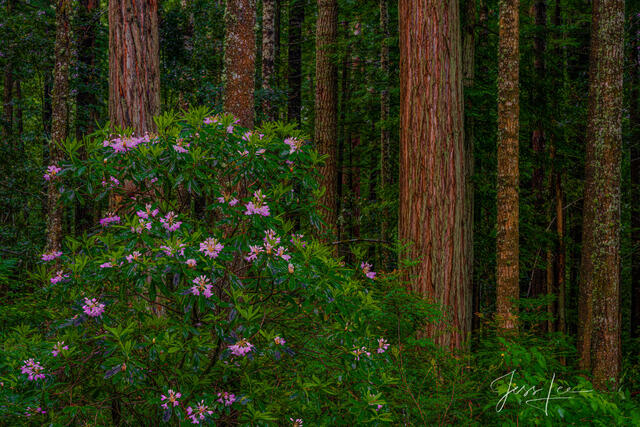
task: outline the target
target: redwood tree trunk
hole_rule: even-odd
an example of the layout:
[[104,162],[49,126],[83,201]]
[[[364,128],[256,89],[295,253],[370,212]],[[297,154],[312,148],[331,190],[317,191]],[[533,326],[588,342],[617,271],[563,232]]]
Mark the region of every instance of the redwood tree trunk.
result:
[[582,367],[592,370],[594,386],[599,389],[607,389],[611,377],[616,384],[620,370],[620,312],[619,308],[620,288],[620,198],[623,82],[623,60],[624,0],[594,0],[592,16],[589,85],[589,103],[586,156],[580,293],[580,324],[586,325],[580,329],[580,353]]
[[240,125],[252,129],[254,122],[254,100],[256,44],[255,37],[255,0],[227,0],[225,16],[226,33],[225,38],[225,84],[224,107],[225,111],[234,115],[240,120]]
[[335,44],[337,40],[337,24],[338,13],[337,0],[318,0],[318,14],[316,32],[316,80],[315,103],[315,143],[320,154],[328,156],[324,165],[320,170],[322,180],[321,185],[327,188],[320,201],[323,206],[323,218],[329,230],[335,234],[337,223],[337,169],[336,165],[337,149],[337,67],[334,61]]
[[404,255],[421,261],[408,271],[411,289],[444,306],[448,326],[428,324],[426,332],[439,345],[449,348],[461,348],[465,342],[471,326],[471,263],[464,255],[469,253],[467,226],[466,170],[463,117],[462,68],[459,6],[457,1],[443,2],[439,0],[399,0],[400,42],[400,177],[399,240],[412,243]]
[[125,128],[130,126],[138,136],[156,129],[153,116],[160,112],[160,81],[159,58],[158,12],[158,0],[109,0],[109,113],[111,125]]
[[519,142],[518,138],[519,128],[519,0],[500,0],[498,68],[498,137],[497,158],[498,162],[497,181],[497,261],[497,285],[496,290],[497,298],[496,309],[499,326],[504,329],[515,329],[517,325],[517,307],[515,303],[519,296],[519,195],[518,191],[519,183]]
[[276,0],[263,0],[262,43],[262,83],[264,91],[263,111],[267,119],[271,121],[275,119],[274,96],[274,83],[275,75],[274,71],[275,57],[275,12]]
[[633,39],[631,54],[631,86],[632,86],[630,107],[631,145],[630,153],[631,161],[631,212],[631,229],[632,243],[631,260],[632,270],[631,274],[632,288],[631,315],[631,336],[635,338],[640,337],[640,212],[640,176],[640,36],[637,32],[640,25],[635,25],[631,34]]
[[288,84],[289,88],[288,101],[288,121],[300,124],[301,120],[301,97],[302,75],[302,25],[304,21],[304,0],[290,0],[289,7],[289,32],[288,55]]
[[[62,151],[56,146],[68,137],[69,105],[68,99],[69,90],[70,36],[70,24],[71,0],[58,0],[56,10],[56,26],[54,78],[52,100],[52,136],[50,146],[50,164],[57,164],[62,158]],[[48,188],[47,215],[47,246],[46,251],[59,251],[61,247],[62,231],[62,208],[59,204],[60,192],[52,180]]]

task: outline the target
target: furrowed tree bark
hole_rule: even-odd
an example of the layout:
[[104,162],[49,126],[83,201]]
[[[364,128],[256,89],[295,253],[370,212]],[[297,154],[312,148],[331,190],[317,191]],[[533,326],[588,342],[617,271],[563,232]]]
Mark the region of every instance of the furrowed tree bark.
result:
[[400,200],[398,232],[400,241],[412,244],[402,256],[421,260],[407,272],[412,290],[441,305],[445,311],[446,325],[428,324],[425,332],[439,345],[446,348],[461,348],[466,342],[471,325],[471,266],[468,257],[467,226],[465,152],[463,118],[463,108],[461,38],[459,6],[457,1],[443,2],[439,0],[399,0],[400,39]]
[[581,366],[592,371],[593,384],[598,389],[603,390],[617,383],[620,371],[620,312],[619,308],[620,288],[620,200],[623,80],[624,20],[624,0],[594,0],[592,14],[589,83],[589,103],[587,135],[582,244],[579,323],[586,323],[581,329],[580,346]]
[[304,0],[290,0],[289,7],[289,32],[288,55],[288,84],[289,88],[288,97],[288,121],[291,122],[301,123],[301,98],[302,76],[302,25],[304,21]]
[[267,120],[273,121],[275,118],[274,97],[274,87],[275,73],[274,69],[275,61],[275,12],[276,0],[263,0],[262,43],[262,85],[265,93],[265,97],[262,107]]
[[158,0],[109,0],[109,113],[111,126],[131,127],[137,136],[149,132],[153,132],[157,129],[152,118],[160,112],[160,83],[158,17]]
[[[56,4],[56,36],[54,50],[55,63],[54,68],[54,77],[52,101],[52,135],[49,147],[50,157],[50,164],[58,164],[62,159],[62,150],[57,146],[65,141],[68,135],[69,109],[69,78],[70,50],[71,46],[70,37],[71,30],[70,25],[71,0],[58,0]],[[47,213],[47,239],[46,252],[61,250],[62,230],[62,207],[59,203],[60,195],[58,188],[53,179],[48,186]]]
[[252,128],[254,124],[254,100],[256,43],[255,38],[255,0],[228,0],[225,13],[225,24],[226,28],[225,43],[225,80],[224,107],[225,111],[234,115],[238,119],[241,126],[248,128]]
[[630,146],[631,168],[631,200],[635,202],[631,204],[631,239],[632,243],[631,260],[632,271],[631,276],[632,295],[631,308],[631,337],[635,338],[640,337],[640,215],[640,204],[636,201],[640,200],[640,35],[636,32],[640,29],[640,25],[636,24],[632,28],[631,69],[630,124],[632,137]]
[[518,137],[519,129],[519,0],[500,0],[499,5],[498,89],[498,97],[497,198],[497,255],[496,316],[500,328],[504,330],[515,330],[517,326],[517,307],[515,303],[519,296],[519,167],[518,163],[519,153]]
[[[383,39],[381,43],[380,60],[380,64],[383,81],[380,96],[380,173],[381,199],[385,198],[393,182],[390,146],[390,132],[388,123],[390,114],[389,71],[389,41],[390,37],[389,26],[389,0],[380,0],[380,26]],[[386,242],[390,241],[390,232],[391,226],[389,209],[385,207],[383,213],[380,223],[380,236],[381,240]],[[382,247],[381,252],[382,265],[384,269],[391,269],[391,252]]]
[[[465,92],[465,134],[464,138],[465,150],[465,194],[467,199],[465,203],[466,213],[466,233],[465,240],[473,242],[474,219],[474,187],[473,183],[474,163],[474,127],[473,116],[469,113],[472,107],[470,97]],[[475,78],[475,40],[476,6],[476,0],[466,0],[463,19],[463,44],[462,57],[463,79],[463,90],[466,92],[474,86]],[[470,278],[473,296],[472,301],[472,326],[474,330],[479,326],[478,318],[474,314],[479,311],[479,290],[473,281],[473,272],[471,271]],[[467,247],[468,253],[465,255],[472,269],[474,263],[473,254],[473,244],[469,244]]]
[[316,79],[315,102],[315,141],[319,154],[328,156],[320,169],[321,179],[321,184],[326,190],[321,198],[322,216],[328,230],[334,235],[337,230],[337,169],[336,165],[337,149],[337,68],[334,57],[337,38],[337,25],[338,11],[337,0],[318,0],[318,14],[316,30]]

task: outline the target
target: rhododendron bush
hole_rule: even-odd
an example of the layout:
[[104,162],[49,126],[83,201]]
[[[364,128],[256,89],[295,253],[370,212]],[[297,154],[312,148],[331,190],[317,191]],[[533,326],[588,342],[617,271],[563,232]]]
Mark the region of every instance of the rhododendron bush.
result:
[[317,201],[319,194],[315,169],[321,160],[295,128],[274,124],[255,131],[240,128],[231,115],[209,116],[204,110],[194,110],[181,117],[169,114],[157,118],[158,134],[139,136],[99,133],[89,144],[88,160],[83,160],[76,142],[65,145],[68,161],[47,167],[45,179],[56,184],[65,200],[91,201],[104,207],[91,232],[82,239],[67,238],[62,250],[41,255],[41,267],[35,276],[41,287],[37,295],[48,315],[40,330],[22,333],[29,337],[3,353],[0,420],[41,417],[62,424],[90,421],[105,424],[154,425],[161,423],[280,423],[333,424],[344,419],[381,422],[392,418],[381,390],[397,381],[388,373],[394,344],[379,325],[380,309],[372,295],[379,279],[365,258],[351,266],[338,262],[331,246],[318,243],[323,237]]

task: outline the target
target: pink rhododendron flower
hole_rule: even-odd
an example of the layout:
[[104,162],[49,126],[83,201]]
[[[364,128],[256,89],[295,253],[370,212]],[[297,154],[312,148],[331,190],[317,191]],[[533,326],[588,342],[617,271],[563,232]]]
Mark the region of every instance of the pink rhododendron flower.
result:
[[389,345],[387,341],[383,338],[379,338],[381,339],[378,339],[378,346],[377,353],[383,353],[388,349]]
[[112,176],[110,176],[110,182],[108,182],[104,180],[102,182],[103,187],[105,187],[109,186],[109,188],[113,188],[118,186],[120,183],[120,181],[116,178]]
[[233,125],[229,125],[226,129],[226,132],[230,134],[232,134],[234,130],[234,126]]
[[241,157],[245,157],[250,153],[247,150],[239,151],[238,149],[238,153]]
[[261,190],[259,190],[254,193],[254,200],[249,202],[245,206],[247,210],[245,211],[244,215],[253,215],[255,214],[265,216],[270,216],[269,206],[263,200],[267,197],[262,194]]
[[152,205],[150,204],[146,204],[145,211],[140,210],[135,213],[141,218],[146,219],[150,217],[154,217],[160,212],[157,208],[152,210]]
[[289,137],[291,138],[286,138],[284,141],[285,144],[289,146],[289,154],[292,154],[300,149],[302,145],[303,141],[293,137]]
[[266,149],[258,149],[257,151],[256,149],[255,155],[258,156],[264,154],[266,151]]
[[150,138],[148,134],[141,137],[131,136],[130,137],[124,136],[120,136],[113,139],[109,141],[104,141],[103,144],[104,147],[110,147],[117,153],[124,153],[136,147],[142,143],[146,143],[150,142]]
[[107,262],[102,264],[98,267],[103,268],[110,268],[114,266],[115,265],[111,262]]
[[238,199],[234,198],[231,201],[230,199],[229,205],[231,206],[235,206],[239,201]]
[[141,256],[141,254],[139,251],[135,251],[129,255],[126,256],[126,260],[130,263],[135,262],[133,261],[138,261]]
[[270,229],[265,231],[265,237],[263,238],[264,244],[264,250],[265,250],[267,254],[272,254],[271,253],[275,246],[279,244],[280,243],[280,239],[272,229]]
[[21,369],[21,374],[28,374],[28,381],[34,381],[40,379],[44,379],[45,375],[41,372],[45,369],[40,365],[40,363],[36,361],[32,358],[29,359],[22,362],[24,363]]
[[145,219],[140,218],[139,221],[139,225],[131,227],[131,232],[133,233],[140,234],[145,230],[151,230],[152,225],[151,222],[147,222],[143,220]]
[[205,414],[211,415],[214,411],[209,410],[208,406],[204,404],[204,400],[197,404],[195,410],[191,407],[187,407],[187,416],[192,419],[192,424],[200,424],[200,420],[201,421],[205,419]]
[[307,243],[306,242],[302,240],[304,236],[303,234],[292,234],[292,239],[289,241],[294,244],[299,244],[304,248],[305,248]]
[[235,395],[228,392],[220,392],[219,394],[218,392],[218,397],[217,401],[220,403],[224,404],[226,406],[230,406],[236,401],[236,397]]
[[177,392],[172,391],[174,390],[169,389],[167,392],[168,396],[166,396],[162,394],[161,397],[161,401],[165,401],[166,399],[166,402],[161,405],[163,408],[168,409],[168,405],[170,404],[174,407],[179,405],[179,403],[178,399],[181,398],[181,393]]
[[303,425],[303,420],[300,418],[295,419],[295,420],[292,418],[290,418],[290,420],[293,424],[293,427],[302,427]]
[[44,180],[48,181],[52,180],[56,178],[58,173],[62,170],[61,169],[55,165],[51,165],[47,167],[47,171],[48,172],[43,175]]
[[84,313],[91,317],[100,317],[103,313],[105,308],[104,304],[98,302],[96,298],[89,299],[89,298],[84,297],[85,305],[82,306]]
[[47,412],[44,410],[40,407],[38,407],[34,409],[28,406],[26,409],[25,416],[28,417],[40,414],[44,414]]
[[68,278],[69,276],[70,275],[66,274],[61,270],[57,271],[55,276],[50,279],[51,284],[56,284],[61,281]]
[[361,355],[365,355],[369,357],[371,356],[371,353],[367,351],[366,347],[361,347],[360,349],[356,348],[352,351],[356,359],[356,360],[360,360]]
[[176,140],[176,144],[173,145],[174,150],[179,153],[186,153],[188,152],[187,148],[189,148],[190,144],[184,142],[183,138],[179,138]]
[[216,238],[210,237],[200,244],[200,248],[199,251],[204,253],[207,256],[211,258],[216,258],[224,247]]
[[275,344],[279,345],[283,345],[287,342],[286,341],[285,339],[278,336],[277,335],[274,339]]
[[197,263],[195,259],[188,259],[185,263],[188,267],[193,268],[197,265]]
[[50,251],[52,252],[44,253],[41,258],[44,261],[51,261],[61,256],[62,255],[62,251]]
[[207,277],[203,275],[197,277],[192,281],[195,285],[191,287],[191,294],[198,296],[201,294],[206,298],[210,298],[213,295],[212,290],[212,285]]
[[172,212],[167,213],[164,218],[161,218],[160,221],[163,225],[164,228],[171,232],[176,231],[181,226],[182,222],[177,220],[177,216],[174,212],[170,211]]
[[232,354],[236,356],[242,357],[254,349],[254,346],[245,339],[238,340],[234,345],[228,346]]
[[275,254],[275,256],[279,257],[286,261],[289,261],[291,257],[290,255],[286,254],[286,250],[284,247],[280,246],[277,250]]
[[107,216],[101,219],[100,220],[100,225],[104,227],[105,227],[112,223],[117,223],[120,221],[120,217],[118,215],[112,214],[107,214]]
[[372,266],[371,265],[371,264],[364,262],[361,263],[361,268],[366,277],[370,278],[371,279],[375,279],[376,275],[376,273],[370,270]]
[[183,256],[186,245],[178,241],[175,247],[168,246],[163,244],[160,248],[167,256],[172,257],[176,254]]
[[250,250],[249,254],[245,257],[246,260],[250,262],[254,261],[259,253],[263,252],[263,248],[259,246],[250,246]]
[[64,344],[64,341],[60,342],[56,342],[58,343],[54,345],[52,352],[53,356],[55,357],[63,350],[68,350],[69,348],[68,346]]

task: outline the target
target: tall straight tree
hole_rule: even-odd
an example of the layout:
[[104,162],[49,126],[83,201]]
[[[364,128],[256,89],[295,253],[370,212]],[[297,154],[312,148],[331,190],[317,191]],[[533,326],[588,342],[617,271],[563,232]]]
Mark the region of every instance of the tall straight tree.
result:
[[288,54],[288,85],[289,89],[288,98],[288,121],[301,123],[301,97],[302,75],[302,25],[304,21],[304,0],[290,0],[289,5],[289,31]]
[[138,136],[156,129],[153,116],[160,112],[160,83],[158,17],[158,0],[109,0],[109,115],[112,126],[131,127]]
[[234,115],[238,118],[241,126],[252,128],[254,123],[254,98],[256,45],[254,28],[256,19],[255,0],[227,0],[225,16],[225,83],[224,106],[225,111]]
[[427,326],[427,334],[443,347],[458,348],[463,346],[471,327],[471,262],[465,255],[469,253],[468,245],[473,244],[468,239],[466,206],[465,159],[460,18],[458,1],[424,0],[399,0],[400,42],[400,172],[399,239],[412,244],[405,255],[420,261],[409,270],[411,286],[413,290],[442,305],[448,318],[449,327],[443,329],[435,324]]
[[621,356],[620,341],[620,198],[622,126],[624,36],[624,0],[593,0],[589,76],[589,99],[586,152],[580,294],[579,303],[580,324],[585,324],[579,330],[579,349],[582,367],[592,371],[594,386],[599,389],[606,389],[611,378],[617,383],[620,371]]
[[[389,68],[389,44],[390,40],[389,23],[389,0],[380,0],[380,27],[383,39],[381,43],[380,60],[380,65],[383,81],[383,85],[380,95],[380,120],[381,124],[380,131],[380,187],[382,191],[381,198],[385,197],[392,184],[392,169],[391,164],[389,119],[390,113]],[[380,236],[383,241],[389,241],[391,224],[389,220],[389,211],[386,207],[380,222]],[[390,268],[390,253],[386,250],[382,250],[382,256],[383,264],[385,269]]]
[[640,204],[636,202],[640,199],[640,35],[638,31],[640,25],[636,22],[632,29],[631,67],[630,71],[631,77],[630,124],[632,137],[630,146],[631,168],[631,200],[635,201],[631,208],[631,228],[633,249],[631,255],[631,263],[632,267],[631,276],[632,287],[631,316],[631,336],[635,338],[640,337],[640,212]]
[[265,99],[263,102],[263,112],[268,120],[274,120],[276,111],[273,104],[274,99],[275,67],[275,34],[276,0],[263,0],[262,43],[262,86],[265,93]]
[[497,317],[500,327],[504,329],[515,329],[517,322],[517,308],[513,302],[519,298],[519,195],[518,191],[519,181],[519,142],[518,138],[519,128],[519,0],[500,0],[499,7],[498,93],[498,135],[497,158],[498,162],[497,181],[497,286],[496,290],[497,298]]
[[337,38],[338,12],[337,0],[318,0],[318,14],[316,30],[316,79],[315,102],[315,140],[319,153],[328,156],[324,165],[321,169],[322,183],[326,190],[322,197],[321,203],[325,208],[323,217],[329,229],[335,233],[337,224],[337,169],[336,165],[337,149],[337,68],[334,55]]
[[83,135],[93,132],[95,123],[98,118],[97,109],[97,99],[95,87],[96,81],[95,56],[96,26],[99,20],[97,16],[98,0],[80,0],[78,6],[77,12],[81,25],[78,32],[78,61],[81,68],[81,76],[82,80],[77,95],[76,138],[80,140]]
[[[13,104],[12,100],[13,78],[13,58],[8,58],[5,67],[3,85],[4,86],[3,101],[2,129],[4,138],[12,135],[13,119]],[[6,12],[9,17],[12,13],[14,0],[7,0],[6,5]]]
[[[57,164],[62,158],[62,152],[58,146],[68,137],[69,107],[69,67],[71,54],[70,49],[70,24],[71,0],[58,0],[56,6],[56,36],[54,50],[55,61],[54,70],[54,79],[52,101],[52,133],[50,147],[50,164]],[[62,231],[62,208],[59,204],[60,194],[56,185],[52,183],[48,187],[47,215],[47,246],[46,251],[59,251],[61,247]]]

